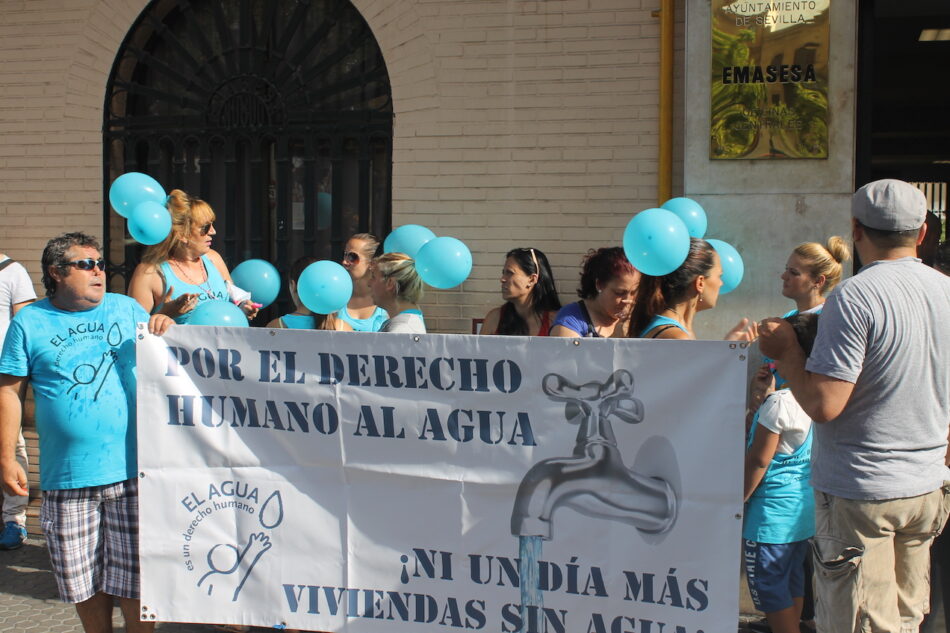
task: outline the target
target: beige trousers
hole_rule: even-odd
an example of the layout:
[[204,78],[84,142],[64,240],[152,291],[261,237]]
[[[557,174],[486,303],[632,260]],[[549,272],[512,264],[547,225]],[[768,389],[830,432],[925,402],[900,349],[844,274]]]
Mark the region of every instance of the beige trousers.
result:
[[934,538],[944,527],[950,508],[950,482],[946,482],[942,488],[916,497],[877,501],[851,500],[815,491],[816,533],[814,540],[816,617],[819,633],[916,633],[925,613],[929,612],[929,550]]

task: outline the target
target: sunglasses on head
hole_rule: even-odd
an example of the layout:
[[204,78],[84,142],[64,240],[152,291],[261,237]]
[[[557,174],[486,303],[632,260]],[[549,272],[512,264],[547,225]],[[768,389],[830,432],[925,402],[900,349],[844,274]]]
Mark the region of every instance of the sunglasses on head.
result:
[[207,235],[213,226],[213,222],[209,222],[199,227],[199,231],[200,235],[205,236]]
[[352,251],[344,252],[343,257],[344,262],[352,264],[357,264],[360,262],[361,258],[360,254],[356,252]]
[[86,258],[88,259],[83,259],[66,262],[62,266],[71,266],[83,271],[91,271],[97,267],[104,272],[105,270],[105,259],[98,259]]

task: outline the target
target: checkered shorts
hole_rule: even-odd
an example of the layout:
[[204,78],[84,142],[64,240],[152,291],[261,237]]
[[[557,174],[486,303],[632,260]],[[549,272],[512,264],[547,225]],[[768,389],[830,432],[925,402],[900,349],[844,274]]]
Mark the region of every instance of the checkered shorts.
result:
[[75,603],[82,602],[101,592],[118,597],[138,599],[140,590],[138,550],[138,480],[133,478],[123,482],[82,488],[44,491],[40,520],[45,533],[53,570],[61,598],[64,602]]

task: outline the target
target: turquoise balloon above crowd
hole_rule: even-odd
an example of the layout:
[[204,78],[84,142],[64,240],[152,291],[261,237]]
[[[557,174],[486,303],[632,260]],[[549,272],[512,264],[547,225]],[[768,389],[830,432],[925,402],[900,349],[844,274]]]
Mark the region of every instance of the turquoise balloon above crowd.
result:
[[[661,207],[646,209],[634,215],[625,228],[622,238],[623,253],[637,273],[658,278],[670,275],[685,265],[691,253],[691,240],[703,240],[708,227],[707,213],[699,203],[685,196],[667,200]],[[473,263],[472,253],[464,242],[452,236],[438,236],[430,228],[416,224],[404,224],[393,229],[383,242],[383,253],[404,253],[408,258],[414,275],[427,285],[442,290],[460,286],[471,274]],[[110,187],[109,200],[116,212],[127,220],[127,229],[132,238],[143,245],[152,247],[168,241],[173,228],[173,217],[169,210],[170,199],[159,182],[147,174],[132,172],[119,176]],[[354,297],[353,267],[347,268],[333,261],[323,260],[310,263],[294,281],[296,298],[304,309],[316,315],[345,314]],[[259,259],[249,259],[236,266],[227,283],[232,306],[240,305],[243,317],[256,315],[256,310],[272,305],[280,294],[282,283],[279,271],[269,262]],[[719,239],[707,239],[703,242],[716,251],[722,270],[721,295],[733,291],[741,283],[744,272],[742,257],[732,245]],[[242,324],[236,312],[220,305],[230,303],[217,297],[215,302],[200,302],[201,312],[194,306],[186,307],[196,311],[186,319],[189,324],[230,326]],[[369,296],[365,282],[360,291]]]

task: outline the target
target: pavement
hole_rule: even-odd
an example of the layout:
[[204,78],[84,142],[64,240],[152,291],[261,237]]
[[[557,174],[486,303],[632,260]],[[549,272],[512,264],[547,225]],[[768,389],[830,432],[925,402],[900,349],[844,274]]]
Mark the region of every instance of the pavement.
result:
[[[0,633],[81,633],[82,629],[73,606],[59,601],[55,581],[52,574],[44,538],[31,535],[20,549],[9,551],[0,551]],[[761,616],[752,609],[743,578],[740,582],[740,614],[737,633],[769,632]],[[161,633],[222,633],[231,629],[209,624],[158,623],[155,630]],[[126,631],[120,612],[116,607],[113,617],[113,626],[116,633]],[[273,633],[274,629],[251,627],[246,633]],[[941,622],[944,616],[942,609],[937,615]]]
[[[81,633],[82,629],[74,606],[60,601],[50,566],[49,558],[44,538],[31,536],[20,549],[0,552],[0,633]],[[226,628],[204,624],[158,623],[155,630],[161,633],[224,633]],[[113,626],[116,633],[126,631],[120,611],[116,608],[113,615]],[[248,633],[273,632],[273,629],[249,628]]]

